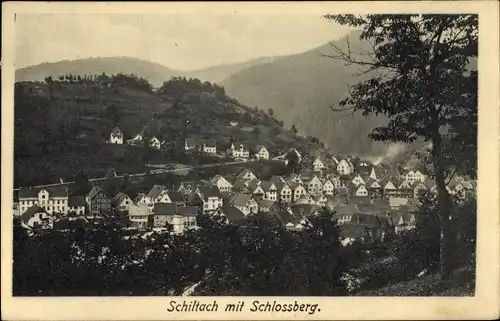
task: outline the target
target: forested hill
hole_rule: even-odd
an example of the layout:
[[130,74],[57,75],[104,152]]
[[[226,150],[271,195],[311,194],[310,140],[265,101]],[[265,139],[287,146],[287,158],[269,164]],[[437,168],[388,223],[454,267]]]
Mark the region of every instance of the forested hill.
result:
[[[273,108],[277,116],[285,121],[286,126],[296,125],[298,130],[320,138],[334,150],[340,153],[371,156],[383,153],[385,146],[370,141],[367,137],[368,133],[376,126],[385,121],[384,117],[353,115],[334,113],[329,106],[338,106],[338,102],[346,97],[348,91],[347,86],[365,80],[371,75],[355,76],[360,68],[354,65],[348,66],[342,61],[332,59],[324,56],[333,52],[330,43],[300,54],[277,58],[271,62],[253,66],[236,73],[222,83],[229,94],[245,104],[252,106],[256,105],[262,108]],[[359,41],[359,32],[349,34],[350,48],[354,53],[366,50],[367,44]],[[346,38],[342,38],[332,43],[347,51]]]
[[169,79],[173,76],[177,76],[182,75],[180,71],[168,68],[162,65],[139,59],[128,57],[104,57],[100,58],[85,58],[73,60],[66,60],[57,62],[45,63],[16,70],[15,76],[16,82],[25,81],[43,81],[46,77],[51,76],[56,79],[63,75],[91,75],[104,73],[110,75],[121,73],[126,74],[133,74],[146,79],[154,86],[160,86],[164,81]]
[[[86,171],[89,177],[102,176],[111,168],[123,173],[144,172],[146,162],[165,163],[183,160],[184,137],[211,138],[216,140],[218,150],[226,150],[234,140],[265,144],[275,154],[294,146],[316,151],[320,146],[283,128],[283,123],[266,112],[244,106],[226,95],[223,87],[196,79],[174,78],[165,82],[158,91],[154,91],[148,81],[139,77],[121,74],[113,76],[102,74],[90,76],[70,75],[44,82],[17,82],[15,88],[15,186],[44,184],[64,180],[72,180],[77,171]],[[156,136],[165,144],[161,151],[144,148],[106,144],[109,134],[116,125],[124,132],[124,141],[143,131],[145,137]],[[230,121],[237,121],[239,126],[231,127]]]

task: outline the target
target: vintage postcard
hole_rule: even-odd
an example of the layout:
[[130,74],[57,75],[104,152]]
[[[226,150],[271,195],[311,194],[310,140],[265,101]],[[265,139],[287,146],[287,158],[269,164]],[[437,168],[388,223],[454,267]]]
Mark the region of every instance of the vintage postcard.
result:
[[6,2],[2,6],[2,318],[6,320],[230,320],[494,319],[499,317],[499,177],[499,5],[497,1],[353,2],[174,2],[157,3]]

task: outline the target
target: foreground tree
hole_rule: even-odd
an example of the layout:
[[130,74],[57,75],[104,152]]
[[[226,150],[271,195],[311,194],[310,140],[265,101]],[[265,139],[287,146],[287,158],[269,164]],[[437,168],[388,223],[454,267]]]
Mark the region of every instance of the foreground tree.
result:
[[365,16],[345,15],[326,15],[325,18],[340,24],[361,29],[360,39],[366,43],[371,49],[358,55],[351,52],[349,42],[346,50],[334,46],[331,58],[344,60],[348,65],[359,65],[362,69],[360,74],[373,75],[367,80],[350,87],[349,96],[333,109],[359,111],[364,115],[375,114],[383,114],[389,117],[388,125],[375,128],[370,136],[376,141],[411,142],[422,139],[431,143],[430,156],[438,192],[438,200],[437,209],[441,233],[440,246],[440,274],[443,279],[449,278],[452,269],[450,253],[452,244],[451,239],[451,216],[452,200],[446,188],[446,180],[458,170],[467,169],[467,174],[475,176],[477,144],[477,72],[469,69],[472,59],[477,59],[478,45],[478,15],[369,15]]

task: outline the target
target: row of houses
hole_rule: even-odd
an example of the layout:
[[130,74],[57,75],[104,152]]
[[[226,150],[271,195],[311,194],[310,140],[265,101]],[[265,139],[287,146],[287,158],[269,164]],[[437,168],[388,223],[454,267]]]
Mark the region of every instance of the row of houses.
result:
[[[124,134],[119,127],[112,128],[108,142],[111,144],[120,144],[118,145],[124,144]],[[145,142],[144,132],[142,130],[126,142],[130,145],[135,146],[144,144]],[[151,148],[159,150],[165,142],[161,142],[156,136],[152,136],[147,142]]]
[[[227,155],[232,157],[236,159],[248,159],[252,156],[257,159],[262,160],[266,160],[270,159],[270,154],[266,146],[262,145],[254,145],[247,143],[232,143],[230,147],[226,152]],[[186,138],[184,147],[185,151],[191,151],[195,150],[200,151],[204,153],[212,155],[216,155],[217,153],[216,141],[212,138],[206,139]]]

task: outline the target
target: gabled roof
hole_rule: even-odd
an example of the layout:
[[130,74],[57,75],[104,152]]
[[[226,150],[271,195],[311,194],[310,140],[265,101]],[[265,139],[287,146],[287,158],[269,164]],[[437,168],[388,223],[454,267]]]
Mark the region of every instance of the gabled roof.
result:
[[208,147],[216,147],[216,143],[215,139],[211,138],[207,139],[205,139],[203,140],[203,144]]
[[268,209],[272,207],[277,202],[270,200],[263,199],[258,201],[257,200],[260,209]]
[[275,184],[279,182],[283,182],[285,181],[283,177],[277,175],[273,175],[270,179],[269,181],[275,183]]
[[253,149],[253,150],[255,153],[259,153],[262,149],[265,149],[267,152],[267,149],[265,145],[256,145]]
[[213,186],[210,186],[206,187],[199,187],[198,189],[201,195],[206,202],[209,199],[207,198],[213,197],[222,198],[222,196],[218,188]]
[[375,165],[373,165],[370,171],[369,175],[371,175],[373,171],[377,179],[381,179],[384,175],[384,172],[381,166]]
[[378,181],[370,177],[365,180],[365,182],[367,187],[370,188],[371,188],[371,187],[374,183],[378,183],[382,189],[383,186]]
[[401,180],[397,177],[393,176],[386,176],[380,182],[382,187],[385,188],[388,182],[392,182],[392,183],[397,189],[400,184]]
[[295,182],[292,182],[288,183],[289,187],[293,190],[295,190],[295,189],[300,187],[304,188],[302,184]]
[[68,196],[68,188],[65,186],[53,186],[49,187],[36,187],[38,188],[30,187],[21,187],[19,190],[19,198],[37,198],[40,191],[44,189],[49,193],[49,197],[64,197]]
[[210,181],[210,183],[215,185],[220,179],[223,179],[229,182],[228,180],[221,175],[217,174],[219,175],[215,175]]
[[168,195],[171,201],[171,202],[176,203],[184,203],[185,201],[185,199],[182,193],[177,191],[170,191],[172,192],[168,192]]
[[293,212],[295,217],[300,221],[301,219],[309,216],[313,214],[319,207],[315,205],[311,204],[294,204],[290,206],[291,211]]
[[114,206],[121,204],[125,199],[129,198],[125,193],[119,192],[111,199],[111,204]]
[[347,224],[342,224],[340,228],[339,235],[340,237],[345,238],[357,239],[368,236],[369,235],[367,229],[366,231],[366,227],[361,225],[353,224],[345,223]]
[[246,185],[248,188],[250,192],[254,193],[257,188],[260,184],[259,185],[260,181],[256,179],[254,179],[246,183]]
[[250,194],[239,193],[235,195],[234,195],[230,202],[231,205],[236,206],[246,206],[251,199],[252,199],[252,195]]
[[163,185],[154,185],[151,189],[149,193],[148,192],[148,197],[152,199],[155,199],[159,197],[166,189],[167,188]]
[[278,214],[279,217],[285,226],[290,226],[289,224],[293,225],[291,226],[295,226],[299,223],[296,217],[292,214],[287,211],[279,211]]
[[22,221],[26,222],[36,214],[39,213],[47,213],[44,209],[39,206],[35,204],[30,207],[21,215]]
[[236,223],[236,224],[244,222],[246,217],[245,216],[243,212],[242,212],[237,208],[233,206],[223,206],[220,208],[220,212],[226,217],[228,221],[234,224]]
[[350,214],[359,213],[359,210],[357,206],[353,204],[349,204],[345,205],[346,204],[340,204],[334,208],[334,212],[337,214],[342,215],[346,215]]
[[264,191],[265,192],[269,192],[272,186],[274,185],[275,187],[277,186],[273,183],[268,181],[262,181],[260,185]]
[[146,194],[142,193],[138,193],[134,200],[135,203],[139,202],[143,197],[146,197]]
[[111,132],[111,135],[119,137],[123,137],[123,132],[118,128],[120,127],[114,127]]
[[243,179],[245,175],[246,176],[249,173],[253,174],[253,176],[256,176],[252,171],[248,169],[244,169],[236,178],[237,179]]
[[91,199],[97,195],[98,193],[103,192],[103,189],[97,186],[94,186],[89,192],[87,195],[88,198]]

